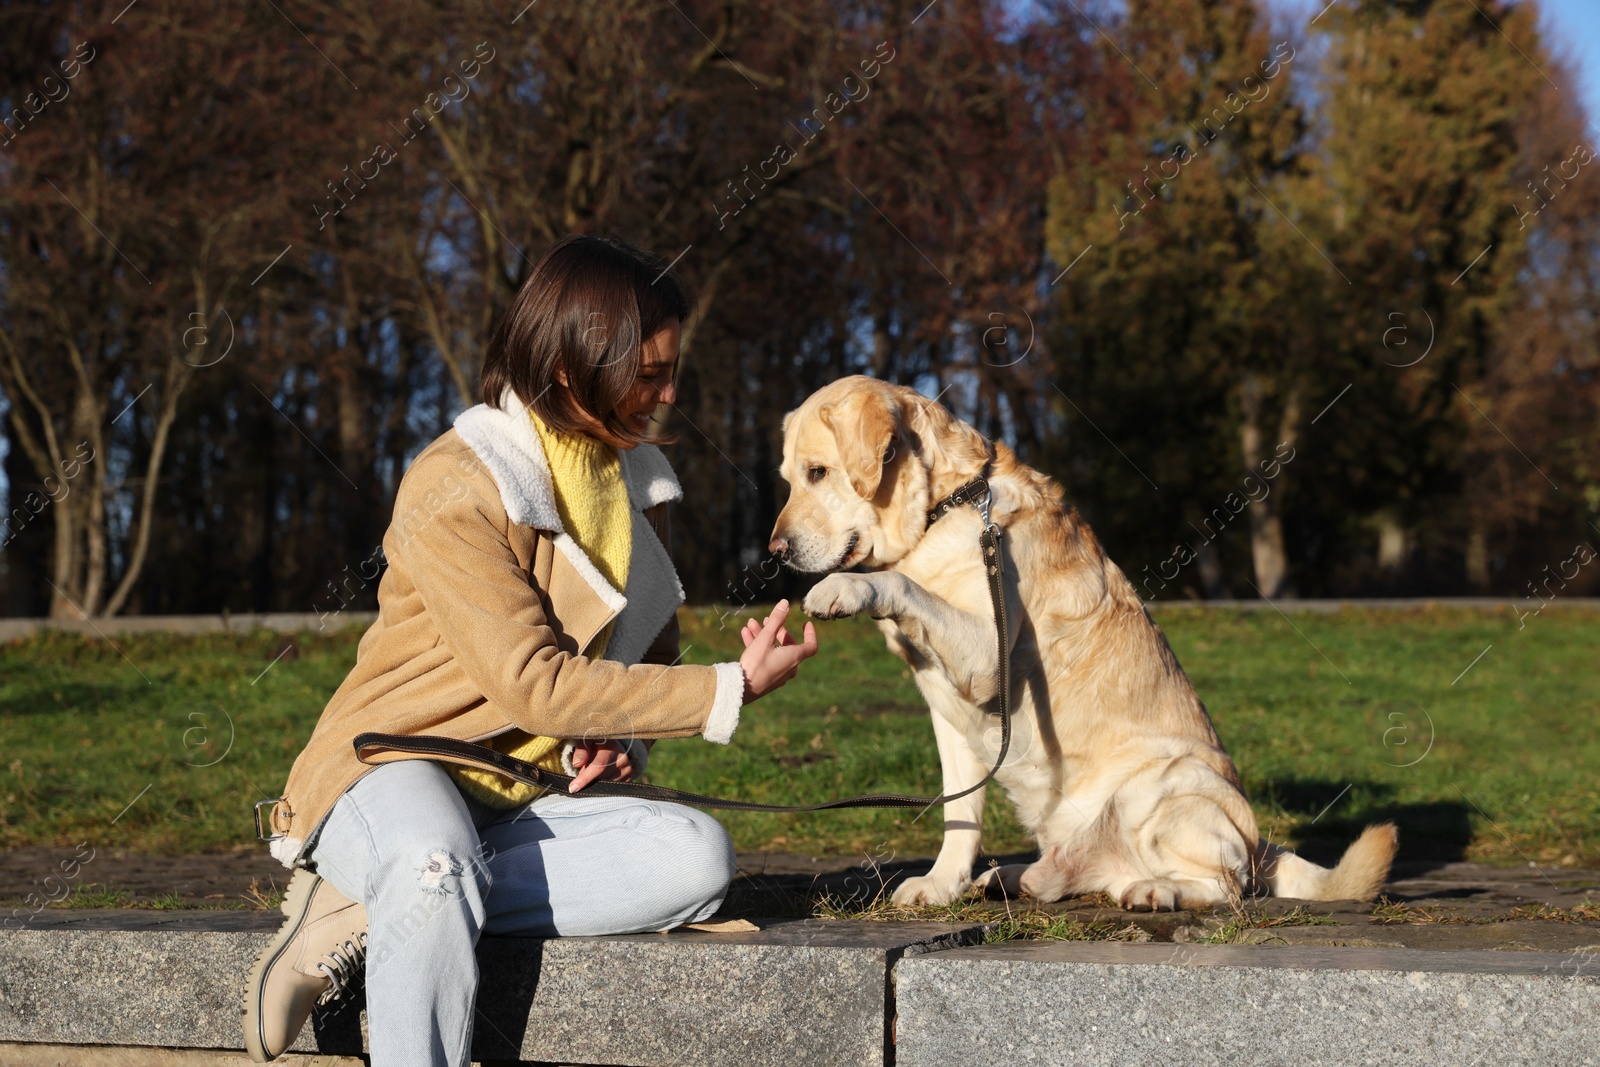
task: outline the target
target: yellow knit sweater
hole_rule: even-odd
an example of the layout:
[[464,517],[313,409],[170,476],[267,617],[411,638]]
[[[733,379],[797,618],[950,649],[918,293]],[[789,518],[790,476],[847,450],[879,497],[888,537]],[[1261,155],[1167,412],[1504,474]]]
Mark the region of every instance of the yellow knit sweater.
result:
[[[626,586],[632,551],[632,516],[618,450],[589,437],[557,434],[530,412],[548,463],[558,512],[564,527],[605,578],[620,592]],[[506,809],[522,806],[537,798],[543,791],[487,771],[451,766],[448,770],[465,792],[492,806]],[[486,742],[489,746],[547,770],[561,772],[563,739],[533,735],[515,728]],[[615,624],[613,619],[591,641],[582,653],[590,658],[602,658]]]

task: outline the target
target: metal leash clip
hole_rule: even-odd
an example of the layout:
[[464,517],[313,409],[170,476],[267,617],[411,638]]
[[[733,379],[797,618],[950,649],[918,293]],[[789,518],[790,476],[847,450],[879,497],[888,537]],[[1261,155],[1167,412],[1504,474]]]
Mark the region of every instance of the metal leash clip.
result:
[[985,480],[982,498],[977,505],[986,531],[994,526],[991,519],[992,489]]

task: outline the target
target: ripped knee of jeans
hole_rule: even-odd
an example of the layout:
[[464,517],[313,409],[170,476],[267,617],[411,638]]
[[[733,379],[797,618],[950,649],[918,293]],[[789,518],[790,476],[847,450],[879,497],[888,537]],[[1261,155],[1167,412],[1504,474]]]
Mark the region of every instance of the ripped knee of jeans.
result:
[[446,849],[432,849],[425,856],[419,871],[418,884],[426,891],[443,895],[450,895],[456,891],[463,868],[461,862]]

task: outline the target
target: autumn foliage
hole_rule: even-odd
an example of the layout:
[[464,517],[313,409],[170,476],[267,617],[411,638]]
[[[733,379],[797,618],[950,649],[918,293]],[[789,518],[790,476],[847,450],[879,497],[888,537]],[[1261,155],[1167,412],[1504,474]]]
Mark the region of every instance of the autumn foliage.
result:
[[[180,4],[143,0],[131,6],[1,4],[0,384],[8,493],[0,541],[0,607],[17,614],[341,609],[372,604],[378,546],[404,465],[470,402],[488,333],[542,248],[570,230],[613,231],[670,259],[697,290],[671,447],[688,499],[675,515],[676,553],[691,600],[751,601],[792,592],[763,547],[783,491],[775,476],[780,416],[823,382],[860,372],[917,385],[1060,479],[1148,597],[1497,592],[1517,596],[1600,532],[1595,380],[1600,186],[1572,78],[1539,41],[1531,4],[1347,0],[1305,25],[1244,0],[1013,4],[591,3]],[[1559,591],[1593,588],[1585,569]]]

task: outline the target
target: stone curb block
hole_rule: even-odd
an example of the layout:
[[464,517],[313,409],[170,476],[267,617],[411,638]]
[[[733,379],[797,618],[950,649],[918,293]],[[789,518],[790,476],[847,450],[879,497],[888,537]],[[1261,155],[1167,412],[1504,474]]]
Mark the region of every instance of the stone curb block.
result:
[[1201,1067],[1405,1067],[1600,1064],[1600,965],[1593,954],[1485,951],[1033,942],[935,952],[902,961],[896,969],[898,1067],[968,1067],[975,1063]]

